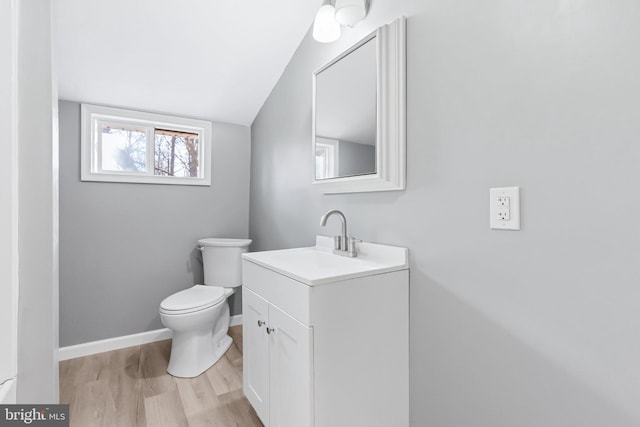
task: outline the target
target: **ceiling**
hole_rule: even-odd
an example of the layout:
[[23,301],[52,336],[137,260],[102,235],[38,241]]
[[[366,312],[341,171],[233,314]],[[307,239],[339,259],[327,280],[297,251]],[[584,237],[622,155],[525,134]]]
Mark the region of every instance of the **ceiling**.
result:
[[311,25],[320,0],[56,0],[54,35],[60,99],[202,118],[222,122],[250,125],[257,114]]

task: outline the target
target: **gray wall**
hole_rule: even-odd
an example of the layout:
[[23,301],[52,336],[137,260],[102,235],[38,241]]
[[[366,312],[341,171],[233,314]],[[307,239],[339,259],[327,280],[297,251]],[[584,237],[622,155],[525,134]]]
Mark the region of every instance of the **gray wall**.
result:
[[[405,13],[408,18],[408,183],[406,192],[322,196],[310,183],[311,74],[336,54],[334,46],[315,43],[307,35],[252,126],[252,156],[250,232],[257,250],[312,245],[315,233],[338,233],[338,222],[321,229],[318,218],[329,208],[339,208],[346,214],[351,232],[361,239],[409,247],[411,260],[410,349],[412,427],[577,426],[636,426],[640,424],[639,338],[640,318],[640,199],[637,186],[640,181],[640,57],[638,53],[640,4],[630,0],[540,1],[455,0],[431,2],[404,0],[395,3],[373,2],[368,19],[343,37],[350,43],[368,31],[367,22],[376,18],[379,25]],[[517,232],[488,230],[488,191],[491,186],[521,186],[523,230]],[[385,7],[392,12],[383,17],[378,11]]]
[[348,176],[375,172],[375,146],[371,145],[355,143],[341,140],[339,143],[339,176]]
[[[210,187],[194,186],[80,182],[80,104],[61,100],[60,111],[60,345],[65,346],[162,328],[158,312],[160,301],[174,292],[202,282],[202,267],[200,254],[195,249],[199,237],[248,237],[250,129],[244,126],[213,123],[212,183]],[[241,301],[238,293],[230,299],[233,315],[241,312]]]

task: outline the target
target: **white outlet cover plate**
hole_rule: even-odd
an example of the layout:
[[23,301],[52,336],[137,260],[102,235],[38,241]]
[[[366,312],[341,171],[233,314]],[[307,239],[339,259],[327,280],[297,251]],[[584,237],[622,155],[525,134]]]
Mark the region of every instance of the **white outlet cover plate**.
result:
[[[520,230],[520,187],[502,187],[500,188],[490,188],[490,229]],[[499,206],[498,201],[498,197],[509,197],[509,207],[510,211],[509,216],[510,219],[505,221],[499,219],[498,213],[500,209],[504,209]]]

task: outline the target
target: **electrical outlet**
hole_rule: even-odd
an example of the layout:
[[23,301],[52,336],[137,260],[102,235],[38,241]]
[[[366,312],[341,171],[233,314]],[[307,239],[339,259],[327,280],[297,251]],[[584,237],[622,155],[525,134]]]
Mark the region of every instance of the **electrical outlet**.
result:
[[498,220],[503,221],[510,221],[510,198],[507,196],[497,196],[497,207],[498,205],[497,216]]
[[498,219],[501,221],[509,221],[510,219],[510,210],[508,209],[500,209],[502,210],[498,210],[497,215]]
[[519,191],[519,187],[505,187],[501,188],[490,188],[490,229],[520,230],[520,214]]
[[503,197],[497,197],[498,206],[502,208],[509,208],[510,202],[510,198],[505,196],[501,196]]

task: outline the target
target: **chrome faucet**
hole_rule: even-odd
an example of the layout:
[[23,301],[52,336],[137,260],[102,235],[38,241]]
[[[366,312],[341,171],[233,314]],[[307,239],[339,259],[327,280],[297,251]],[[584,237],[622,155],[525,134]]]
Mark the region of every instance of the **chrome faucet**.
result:
[[334,254],[353,257],[357,257],[356,242],[361,241],[354,238],[349,239],[347,233],[347,223],[345,215],[341,211],[333,209],[327,212],[321,217],[320,224],[321,226],[325,226],[328,219],[331,215],[336,215],[340,219],[342,227],[340,236],[334,236]]

